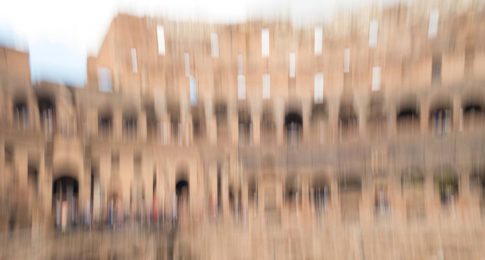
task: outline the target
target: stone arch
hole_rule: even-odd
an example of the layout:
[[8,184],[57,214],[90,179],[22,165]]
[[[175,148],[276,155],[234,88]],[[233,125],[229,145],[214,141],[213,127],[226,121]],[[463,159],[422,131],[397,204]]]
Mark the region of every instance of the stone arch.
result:
[[331,192],[329,179],[323,174],[317,174],[312,179],[310,190],[310,197],[313,204],[314,210],[315,208],[316,213],[323,213],[328,206],[330,200],[330,196]]
[[111,106],[107,105],[104,106],[98,109],[98,134],[101,135],[105,136],[109,136],[112,134],[113,124],[113,110]]
[[295,145],[299,143],[302,137],[303,127],[303,121],[302,116],[300,111],[296,109],[290,109],[292,110],[287,110],[284,120],[286,138],[287,140],[287,144],[291,145]]
[[79,191],[80,193],[79,183],[78,179],[74,177],[70,174],[66,173],[67,174],[60,174],[52,181],[53,214],[55,217],[55,225],[57,229],[66,230],[75,227],[79,222],[79,218],[80,214],[79,209]]
[[291,208],[292,207],[296,207],[300,204],[302,196],[301,191],[301,185],[300,180],[297,175],[298,174],[292,173],[291,173],[286,176],[284,184],[284,200],[287,205]]
[[439,194],[440,201],[443,206],[450,206],[457,198],[459,194],[459,179],[457,174],[451,166],[447,165],[441,165],[435,169],[434,178],[436,187]]
[[19,94],[15,95],[12,101],[12,115],[14,126],[23,129],[27,128],[29,125],[29,116],[30,118],[28,99],[25,95],[24,95]]
[[472,129],[475,127],[481,127],[485,126],[485,99],[481,93],[471,93],[462,99],[462,108],[463,126],[465,130]]
[[452,102],[450,97],[444,96],[439,96],[434,98],[430,105],[429,116],[429,126],[432,131],[436,134],[445,134],[451,131],[452,126],[453,114],[453,107]]
[[37,104],[41,127],[46,134],[51,134],[55,130],[56,126],[57,107],[55,95],[51,93],[43,92],[37,92]]
[[339,136],[343,137],[354,136],[358,131],[358,117],[355,108],[354,104],[350,101],[342,101],[339,108],[338,121]]
[[415,132],[419,130],[420,120],[420,111],[417,99],[414,95],[410,95],[412,96],[408,96],[401,100],[396,110],[396,125],[398,133],[411,133]]
[[252,135],[252,125],[251,114],[248,107],[240,107],[238,111],[238,131],[239,143],[245,145],[247,145],[251,143]]
[[122,117],[123,124],[123,128],[122,126],[123,132],[123,136],[127,137],[128,138],[135,138],[137,134],[138,122],[138,112],[135,106],[128,106],[123,109],[123,119]]
[[190,191],[191,187],[190,180],[190,175],[189,168],[186,163],[179,163],[176,169],[175,176],[175,192],[177,208],[177,216],[181,216],[186,215],[189,208],[190,202],[190,195],[191,197]]

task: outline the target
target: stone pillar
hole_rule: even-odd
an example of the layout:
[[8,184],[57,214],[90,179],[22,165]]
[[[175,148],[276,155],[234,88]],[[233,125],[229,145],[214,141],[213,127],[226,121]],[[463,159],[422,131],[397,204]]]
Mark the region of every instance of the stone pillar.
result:
[[367,122],[367,110],[365,102],[360,103],[358,102],[353,102],[355,103],[357,107],[356,106],[358,121],[358,131],[359,137],[364,137],[366,136]]
[[13,174],[16,174],[18,179],[18,184],[21,191],[23,191],[27,190],[28,165],[28,158],[27,151],[23,150],[18,146],[14,148],[14,158],[15,166]]
[[99,131],[99,121],[98,116],[99,118],[98,111],[93,108],[88,108],[86,117],[86,121],[87,121],[85,125],[87,128],[88,134],[91,136],[99,136],[98,129]]
[[276,144],[281,145],[285,144],[285,139],[284,141],[285,135],[285,131],[284,120],[285,114],[284,105],[284,101],[280,99],[275,99],[274,102],[274,117],[276,132]]
[[311,124],[310,120],[311,114],[311,107],[312,103],[311,100],[304,100],[302,103],[302,111],[303,131],[303,140],[306,144],[307,143],[311,142]]
[[123,135],[123,114],[121,110],[117,109],[116,108],[113,112],[113,127],[112,132],[113,130],[113,136],[115,140],[121,140]]
[[252,144],[255,146],[259,146],[261,142],[260,137],[261,139],[261,115],[260,111],[254,111],[251,113],[251,117],[252,135]]
[[394,104],[389,107],[389,111],[387,115],[388,125],[388,133],[389,137],[395,137],[397,134],[397,108]]
[[229,167],[226,160],[222,165],[221,172],[221,192],[222,200],[223,208],[222,206],[223,211],[223,215],[226,220],[229,216],[231,212],[229,211],[231,210],[229,206],[229,178],[228,180],[229,175],[228,171]]
[[146,113],[144,110],[140,110],[138,113],[137,124],[137,134],[140,141],[146,141],[147,139],[147,122]]
[[238,116],[239,118],[237,103],[229,103],[228,106],[228,117],[229,127],[231,142],[233,145],[237,146],[239,141],[239,123]]
[[404,224],[406,221],[407,212],[406,211],[406,202],[403,196],[402,188],[401,183],[401,175],[397,172],[394,174],[390,173],[388,178],[389,180],[388,190],[387,190],[389,197],[389,201],[391,212],[392,217],[396,222]]
[[461,99],[459,95],[454,95],[453,98],[453,105],[452,109],[453,111],[452,113],[453,131],[458,132],[462,130],[462,108]]
[[373,204],[374,187],[373,182],[372,182],[367,178],[365,176],[361,176],[362,188],[362,192],[361,197],[362,195],[359,205],[359,212],[361,223],[365,226],[367,226],[371,224],[374,216],[374,202]]
[[217,143],[217,136],[216,119],[214,115],[214,107],[213,100],[211,99],[206,99],[204,104],[205,106],[205,113],[206,125],[207,137],[209,141],[209,143],[213,145]]
[[40,117],[37,100],[36,101],[35,97],[29,95],[26,99],[27,104],[29,113],[28,116],[28,123],[29,123],[28,127],[31,129],[35,129],[41,131],[42,131],[42,125],[41,127]]
[[421,133],[425,135],[427,135],[429,132],[429,122],[430,104],[428,100],[422,100],[420,104],[420,123]]
[[328,127],[329,131],[328,132],[328,136],[330,139],[332,143],[338,142],[339,136],[339,128],[338,124],[339,118],[339,107],[340,103],[338,99],[329,99],[328,108],[329,108]]
[[338,179],[337,172],[334,171],[336,170],[332,170],[329,175],[330,187],[330,194],[331,212],[330,212],[335,223],[340,223],[341,221],[341,214],[340,199],[339,194]]
[[111,192],[110,188],[111,174],[113,166],[111,164],[111,158],[112,154],[108,151],[105,153],[101,153],[99,159],[99,177],[100,193],[101,215],[101,219],[104,220],[107,216],[108,208],[109,204],[108,198]]
[[162,117],[161,122],[160,120],[162,135],[162,143],[164,144],[168,144],[172,142],[171,137],[171,124],[170,117],[168,113],[165,113]]
[[309,178],[304,178],[303,180],[302,178],[301,189],[301,193],[300,195],[302,199],[302,203],[301,207],[303,212],[311,212],[311,205],[309,197],[310,185],[310,181],[307,179]]
[[459,195],[457,211],[461,212],[464,221],[468,221],[472,217],[470,213],[471,213],[471,204],[472,198],[470,188],[470,181],[471,169],[468,167],[462,166],[457,169],[459,179],[459,186],[458,197]]
[[428,167],[425,172],[425,181],[424,186],[426,219],[428,224],[429,223],[431,224],[436,222],[437,217],[439,217],[440,204],[439,199],[437,202],[436,197],[435,185],[434,183],[433,172]]

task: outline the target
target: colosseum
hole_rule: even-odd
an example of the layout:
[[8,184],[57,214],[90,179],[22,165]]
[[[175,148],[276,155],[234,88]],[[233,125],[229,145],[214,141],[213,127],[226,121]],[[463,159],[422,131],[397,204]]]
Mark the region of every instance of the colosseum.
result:
[[297,25],[285,20],[252,20],[240,23],[220,24],[119,14],[113,19],[97,54],[87,58],[86,85],[77,87],[49,82],[31,82],[29,53],[5,47],[0,48],[0,259],[481,259],[485,253],[485,9],[480,0],[440,0],[385,6],[374,5],[351,12],[340,12],[327,23]]

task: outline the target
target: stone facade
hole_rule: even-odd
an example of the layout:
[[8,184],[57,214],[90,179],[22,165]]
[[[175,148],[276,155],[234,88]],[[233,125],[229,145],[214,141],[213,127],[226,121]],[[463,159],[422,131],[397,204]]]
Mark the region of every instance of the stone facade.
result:
[[[485,11],[479,1],[432,1],[417,4],[364,9],[356,13],[339,14],[329,23],[298,27],[286,22],[253,21],[242,24],[222,25],[172,21],[120,14],[113,20],[97,56],[88,58],[86,87],[75,88],[45,82],[29,84],[28,54],[3,48],[1,54],[0,139],[1,199],[0,230],[6,233],[25,229],[30,238],[17,238],[35,248],[44,248],[45,257],[70,258],[83,248],[92,252],[86,258],[112,258],[114,253],[125,258],[270,259],[479,259],[484,252],[485,170]],[[15,242],[5,242],[3,258],[39,256],[36,250],[17,252]],[[143,223],[143,229],[89,232],[79,231],[86,227],[109,225],[115,230],[134,222]],[[82,241],[72,252],[62,251],[73,241]],[[72,235],[57,236],[56,229]]]

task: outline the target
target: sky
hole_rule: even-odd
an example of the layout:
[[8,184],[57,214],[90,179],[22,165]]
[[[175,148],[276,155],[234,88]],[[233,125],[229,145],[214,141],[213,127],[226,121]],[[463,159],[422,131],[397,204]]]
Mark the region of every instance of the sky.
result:
[[373,2],[380,4],[389,4],[398,0],[232,0],[118,0],[0,0],[0,45],[30,52],[31,73],[33,82],[45,80],[83,87],[86,79],[86,61],[87,55],[96,54],[111,21],[118,12],[128,12],[136,15],[161,16],[176,20],[186,19],[217,23],[224,22],[241,22],[250,18],[279,18],[284,17],[298,24],[329,20],[335,12],[343,9],[358,8]]

